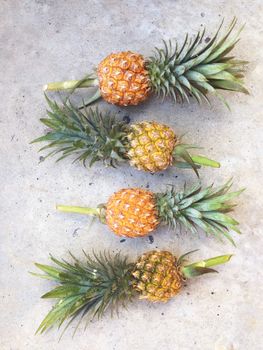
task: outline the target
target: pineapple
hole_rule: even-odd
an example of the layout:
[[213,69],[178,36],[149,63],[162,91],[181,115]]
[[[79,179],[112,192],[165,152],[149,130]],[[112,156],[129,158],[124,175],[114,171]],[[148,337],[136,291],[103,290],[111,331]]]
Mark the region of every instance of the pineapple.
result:
[[73,154],[77,155],[76,160],[82,161],[85,165],[88,158],[90,159],[90,165],[97,161],[103,161],[106,165],[110,165],[115,167],[121,162],[127,161],[133,166],[140,170],[155,172],[164,170],[170,166],[192,168],[198,176],[198,169],[201,165],[215,167],[220,167],[219,163],[199,155],[190,155],[189,150],[197,146],[182,143],[180,139],[169,126],[152,121],[146,121],[130,125],[124,122],[118,121],[108,113],[103,114],[96,109],[85,110],[85,113],[78,110],[70,103],[65,103],[61,106],[47,98],[48,103],[51,111],[48,111],[48,117],[40,120],[51,129],[45,134],[32,142],[49,142],[41,150],[52,148],[52,151],[47,155],[61,154],[59,160]]
[[151,251],[142,255],[135,264],[135,267],[132,274],[135,280],[133,286],[140,294],[140,299],[146,299],[155,302],[165,302],[179,293],[182,285],[182,274],[180,270],[180,265],[177,265],[176,257],[168,251]]
[[96,316],[100,319],[109,308],[112,312],[117,311],[119,306],[125,306],[137,296],[141,299],[145,299],[154,302],[166,302],[180,292],[184,280],[207,273],[217,272],[210,267],[228,262],[232,255],[224,255],[186,265],[185,258],[192,252],[185,254],[178,259],[170,252],[153,250],[140,256],[135,262],[128,262],[128,258],[119,254],[113,256],[107,253],[88,255],[84,252],[86,262],[82,262],[71,255],[74,263],[70,263],[65,260],[58,260],[51,256],[51,259],[55,266],[35,264],[45,274],[31,273],[35,275],[56,282],[56,287],[41,297],[45,299],[57,299],[56,303],[43,320],[36,332],[41,334],[53,326],[60,327],[64,321],[69,320],[67,327],[76,317],[80,316],[80,321],[85,318],[87,322]]
[[44,86],[44,90],[58,90],[82,88],[97,87],[95,93],[83,104],[88,105],[101,97],[109,103],[122,106],[137,105],[153,94],[164,97],[171,96],[177,102],[189,101],[190,96],[199,102],[203,99],[209,102],[207,94],[212,93],[224,101],[229,106],[217,90],[227,90],[248,93],[243,84],[243,74],[246,61],[237,60],[233,55],[229,55],[239,40],[239,35],[243,27],[235,33],[233,32],[238,19],[234,18],[225,34],[219,39],[219,34],[222,24],[212,39],[205,45],[201,45],[206,30],[200,32],[190,41],[187,34],[183,44],[180,48],[177,42],[173,45],[171,41],[165,42],[163,48],[156,48],[153,56],[147,58],[140,54],[129,51],[110,54],[99,63],[96,72],[78,81],[69,81],[50,83]]
[[154,193],[143,189],[135,188],[123,189],[112,195],[109,199],[106,205],[105,218],[107,224],[112,231],[118,235],[122,236],[133,237],[145,236],[155,229],[156,229],[159,223],[158,212],[156,206],[156,202]]
[[173,164],[173,153],[178,143],[177,137],[172,129],[168,126],[155,122],[145,122],[147,121],[131,125],[130,130],[127,136],[129,143],[129,149],[127,153],[131,165],[136,167],[137,169],[152,172],[161,171],[166,169]]
[[102,223],[106,223],[109,227],[116,235],[129,237],[133,238],[142,237],[156,229],[159,224],[163,223],[168,225],[174,229],[178,226],[183,227],[193,233],[197,233],[198,228],[202,230],[207,234],[215,235],[219,237],[224,236],[234,244],[233,240],[229,233],[230,229],[240,234],[237,221],[227,214],[233,210],[234,204],[230,204],[230,200],[238,196],[243,190],[233,192],[229,192],[232,184],[230,180],[222,186],[214,189],[212,184],[203,190],[199,182],[191,188],[184,187],[183,191],[177,192],[173,186],[169,187],[164,193],[154,193],[150,191],[138,188],[123,189],[115,193],[111,196],[106,204],[100,205],[96,208],[81,207],[58,205],[57,209],[61,211],[90,215],[98,217]]
[[146,67],[146,63],[144,57],[139,54],[128,51],[109,55],[98,65],[97,73],[101,97],[109,103],[124,106],[133,105],[137,105],[145,100],[148,96],[150,92],[150,83],[149,74]]

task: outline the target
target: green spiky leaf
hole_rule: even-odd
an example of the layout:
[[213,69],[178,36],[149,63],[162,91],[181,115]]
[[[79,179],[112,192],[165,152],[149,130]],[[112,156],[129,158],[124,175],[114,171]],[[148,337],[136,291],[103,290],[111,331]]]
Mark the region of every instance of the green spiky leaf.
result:
[[135,265],[127,262],[127,257],[122,257],[118,254],[112,257],[109,253],[89,255],[85,254],[85,262],[81,262],[72,255],[73,263],[70,263],[64,260],[60,261],[51,256],[52,261],[57,267],[39,264],[35,265],[45,274],[32,274],[40,277],[54,280],[58,285],[53,289],[42,296],[45,299],[57,299],[58,301],[42,321],[36,332],[43,333],[54,325],[59,327],[67,320],[70,322],[79,316],[80,320],[89,315],[92,317],[96,316],[101,317],[108,308],[113,312],[118,310],[118,306],[125,304],[133,298],[134,290],[131,285],[131,271]]
[[164,47],[160,49],[156,48],[153,56],[149,58],[147,64],[153,92],[162,97],[171,96],[177,102],[188,101],[188,96],[194,97],[199,104],[203,100],[209,101],[206,96],[210,91],[223,100],[223,98],[215,92],[219,89],[248,93],[241,79],[243,76],[244,66],[248,63],[245,61],[237,60],[232,56],[227,56],[234,48],[239,39],[239,35],[243,28],[235,32],[237,20],[238,19],[234,18],[225,34],[219,39],[219,33],[222,23],[213,38],[205,45],[201,47],[205,32],[205,30],[198,32],[196,36],[191,40],[186,36],[182,46],[180,48],[177,42],[173,45],[171,41],[164,43]]
[[164,193],[160,193],[156,195],[157,207],[159,215],[161,221],[169,225],[174,228],[179,224],[188,230],[193,233],[197,233],[198,228],[210,235],[214,235],[219,237],[223,236],[230,240],[234,244],[233,240],[228,233],[232,230],[239,232],[238,227],[239,223],[233,218],[229,214],[233,209],[235,205],[230,203],[231,200],[240,195],[243,190],[233,192],[229,192],[232,184],[230,179],[230,181],[220,187],[214,189],[212,185],[202,190],[201,184],[197,183],[193,188],[189,189],[184,188],[182,192],[177,192],[173,186]]
[[60,154],[58,161],[63,159],[72,155],[76,156],[75,161],[82,161],[85,166],[88,159],[90,167],[95,161],[103,161],[106,165],[115,166],[121,161],[126,160],[126,124],[123,122],[119,122],[111,115],[107,113],[103,115],[98,109],[86,109],[82,112],[73,106],[69,101],[63,103],[61,107],[56,102],[51,100],[46,96],[47,101],[50,109],[47,113],[47,117],[40,119],[42,123],[50,128],[46,134],[31,142],[47,142],[47,145],[41,148],[41,151],[49,149],[53,150],[44,158]]

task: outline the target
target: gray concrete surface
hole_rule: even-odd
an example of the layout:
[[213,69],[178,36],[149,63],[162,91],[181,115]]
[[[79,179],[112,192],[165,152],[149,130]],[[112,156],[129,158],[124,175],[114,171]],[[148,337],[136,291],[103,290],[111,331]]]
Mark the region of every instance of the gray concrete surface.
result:
[[[0,0],[0,70],[1,189],[0,318],[0,350],[62,350],[133,350],[146,349],[189,350],[263,350],[262,333],[262,231],[263,191],[262,180],[263,34],[263,4],[261,0],[243,1],[235,0],[141,1],[106,1]],[[197,237],[184,233],[178,236],[164,229],[158,230],[151,245],[148,238],[123,242],[98,223],[92,224],[87,218],[62,214],[55,212],[55,203],[92,204],[105,201],[112,191],[127,186],[148,186],[155,190],[163,189],[166,183],[174,183],[180,187],[184,181],[192,182],[196,179],[190,172],[173,170],[152,176],[124,166],[118,170],[110,169],[106,170],[97,164],[91,171],[66,161],[56,164],[52,159],[39,163],[38,147],[28,142],[43,133],[43,127],[37,120],[45,115],[46,104],[43,98],[42,87],[45,82],[68,78],[80,78],[107,54],[113,51],[130,49],[148,55],[154,45],[159,45],[162,38],[182,38],[186,31],[193,35],[204,24],[207,28],[207,37],[213,33],[224,16],[229,23],[234,15],[238,16],[240,24],[246,22],[241,41],[235,51],[238,57],[249,60],[250,64],[246,75],[246,84],[251,92],[250,96],[229,93],[225,95],[232,107],[231,113],[214,98],[212,108],[195,104],[175,106],[169,101],[163,104],[156,100],[134,108],[124,110],[101,103],[102,108],[110,108],[121,116],[129,114],[132,120],[157,119],[169,123],[180,133],[188,132],[186,139],[204,146],[207,154],[223,163],[220,170],[202,170],[203,182],[219,184],[233,176],[235,181],[234,188],[247,187],[234,214],[241,222],[242,236],[236,238],[237,248],[203,236]],[[59,257],[67,257],[69,247],[75,255],[81,256],[81,249],[100,249],[121,250],[133,257],[154,247],[168,248],[177,254],[199,248],[193,259],[231,252],[236,254],[230,263],[219,268],[220,274],[203,277],[188,283],[182,294],[165,305],[136,302],[113,319],[107,314],[103,320],[92,322],[85,332],[83,325],[72,340],[73,325],[58,343],[59,334],[55,329],[40,337],[33,334],[53,302],[40,300],[40,296],[52,286],[50,282],[32,277],[27,271],[34,270],[33,261],[48,263],[48,252]]]

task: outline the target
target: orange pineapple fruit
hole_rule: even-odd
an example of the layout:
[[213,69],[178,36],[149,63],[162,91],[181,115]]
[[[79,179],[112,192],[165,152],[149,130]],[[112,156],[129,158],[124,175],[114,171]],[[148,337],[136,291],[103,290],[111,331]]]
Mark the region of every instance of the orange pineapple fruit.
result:
[[123,106],[132,105],[136,105],[145,100],[148,96],[150,89],[150,80],[145,65],[145,60],[142,55],[127,51],[108,55],[99,65],[97,71],[101,95],[107,102]]
[[129,189],[123,189],[113,194],[109,199],[106,205],[106,211],[105,215],[107,224],[115,234],[122,236],[133,237],[138,237],[147,235],[157,227],[159,223],[158,217],[158,213],[155,207],[155,198],[153,193],[144,189],[134,188]]
[[211,93],[219,97],[229,107],[223,97],[219,93],[220,89],[248,93],[243,82],[245,61],[237,60],[232,55],[228,55],[239,40],[239,35],[242,28],[236,33],[233,32],[237,22],[235,17],[224,35],[219,39],[219,29],[209,42],[202,46],[205,31],[200,31],[192,40],[186,35],[183,45],[174,44],[170,41],[164,43],[163,48],[155,48],[154,54],[150,57],[145,57],[135,52],[127,51],[110,54],[100,62],[94,74],[87,75],[85,79],[51,83],[44,86],[44,90],[59,90],[96,87],[96,92],[83,103],[86,106],[101,98],[112,104],[123,106],[136,105],[146,100],[151,94],[155,94],[159,97],[171,97],[176,102],[189,101],[189,97],[193,97],[199,104],[202,100],[209,102],[207,95]]

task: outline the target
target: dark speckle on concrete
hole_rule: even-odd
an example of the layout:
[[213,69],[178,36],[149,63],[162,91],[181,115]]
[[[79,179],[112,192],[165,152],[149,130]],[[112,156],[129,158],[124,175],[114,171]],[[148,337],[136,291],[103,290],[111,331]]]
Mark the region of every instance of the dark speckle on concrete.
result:
[[78,230],[79,232],[80,228],[77,228],[73,231],[72,236],[75,237],[78,235]]
[[154,238],[151,234],[148,238],[149,239],[149,243],[152,244],[154,242]]
[[123,121],[128,124],[129,124],[131,120],[129,116],[127,115],[123,117]]

